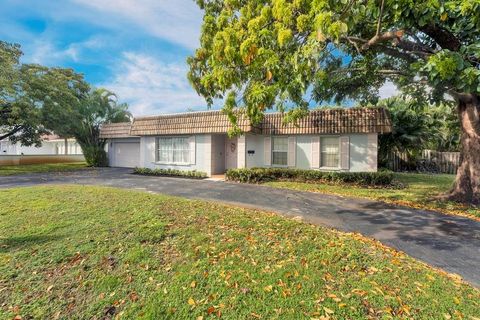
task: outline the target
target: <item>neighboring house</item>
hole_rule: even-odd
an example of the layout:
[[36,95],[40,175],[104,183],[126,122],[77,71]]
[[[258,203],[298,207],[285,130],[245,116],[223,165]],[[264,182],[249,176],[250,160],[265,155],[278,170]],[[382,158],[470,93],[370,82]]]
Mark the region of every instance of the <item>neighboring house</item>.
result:
[[3,155],[62,155],[66,154],[71,155],[81,155],[82,151],[75,139],[67,139],[66,143],[65,141],[66,140],[55,135],[47,135],[42,137],[42,144],[40,147],[30,146],[23,146],[19,143],[13,143],[7,139],[0,141],[0,156]]
[[288,167],[334,171],[345,171],[356,172],[377,170],[377,135],[391,131],[391,122],[387,111],[381,108],[355,108],[311,111],[309,115],[294,124],[282,125],[283,115],[279,113],[267,113],[260,125],[254,126],[246,119],[239,119],[239,126],[245,134],[237,137],[228,137],[227,133],[231,125],[226,115],[219,111],[194,112],[137,118],[131,123],[110,124],[102,127],[101,136],[108,139],[108,150],[110,165],[116,167],[133,167],[166,168],[203,171],[209,175],[220,174],[232,168],[271,167]]

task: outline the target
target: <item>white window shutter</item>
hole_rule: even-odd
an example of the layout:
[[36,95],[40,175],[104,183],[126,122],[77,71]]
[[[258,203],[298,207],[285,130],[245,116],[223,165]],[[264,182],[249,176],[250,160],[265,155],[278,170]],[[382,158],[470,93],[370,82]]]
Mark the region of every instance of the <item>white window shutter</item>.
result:
[[188,140],[189,143],[190,155],[189,163],[191,164],[195,164],[196,162],[196,140],[195,136],[190,136]]
[[264,163],[266,166],[270,166],[271,164],[271,137],[265,137],[264,140]]
[[311,167],[314,168],[319,168],[320,166],[320,137],[318,136],[313,136],[311,139],[312,154],[311,163]]
[[349,151],[350,147],[349,136],[341,136],[340,139],[340,168],[343,170],[349,170],[350,168],[349,163],[350,165],[350,156]]
[[287,163],[289,167],[295,167],[296,163],[296,137],[292,136],[290,137],[288,137],[288,156]]

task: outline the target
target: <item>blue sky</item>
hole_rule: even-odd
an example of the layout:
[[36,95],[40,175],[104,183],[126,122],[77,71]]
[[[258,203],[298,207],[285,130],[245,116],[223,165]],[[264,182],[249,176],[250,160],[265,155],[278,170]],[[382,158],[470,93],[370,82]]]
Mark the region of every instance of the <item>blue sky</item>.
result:
[[[205,101],[192,89],[186,78],[187,68],[186,59],[199,44],[199,37],[202,18],[202,13],[193,0],[1,0],[0,9],[0,40],[19,43],[24,53],[23,63],[37,63],[50,66],[70,67],[83,74],[89,83],[115,91],[122,102],[128,102],[131,110],[135,116],[206,109]],[[388,96],[394,87],[387,85],[381,92],[381,96]]]
[[23,63],[38,63],[50,66],[70,67],[83,74],[90,83],[110,89],[118,94],[120,99],[129,103],[133,115],[145,115],[189,110],[206,110],[206,104],[190,86],[186,78],[187,66],[185,60],[197,47],[202,17],[202,13],[193,0],[40,0],[2,0],[0,6],[0,40],[19,43],[24,53]]

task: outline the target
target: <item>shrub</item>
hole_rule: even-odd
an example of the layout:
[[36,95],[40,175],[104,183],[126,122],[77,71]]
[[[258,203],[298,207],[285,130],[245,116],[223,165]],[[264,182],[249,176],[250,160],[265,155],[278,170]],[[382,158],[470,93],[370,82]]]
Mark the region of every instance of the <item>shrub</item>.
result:
[[206,173],[204,172],[193,170],[189,171],[185,171],[176,169],[160,169],[140,168],[134,168],[134,174],[142,175],[159,176],[163,176],[184,177],[196,179],[203,179],[208,177]]
[[394,177],[393,173],[388,171],[370,172],[328,172],[316,170],[288,169],[282,168],[254,168],[250,169],[231,169],[226,172],[226,180],[235,181],[245,183],[258,183],[270,181],[279,181],[317,182],[340,183],[355,184],[365,186],[389,186],[394,185]]

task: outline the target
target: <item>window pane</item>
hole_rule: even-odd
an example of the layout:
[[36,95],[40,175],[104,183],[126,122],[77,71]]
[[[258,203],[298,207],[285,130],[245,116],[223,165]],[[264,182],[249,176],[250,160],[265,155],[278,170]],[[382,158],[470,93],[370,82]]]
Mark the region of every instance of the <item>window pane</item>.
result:
[[339,138],[335,137],[330,137],[326,138],[321,138],[321,167],[330,167],[335,168],[339,166]]
[[272,137],[272,163],[273,165],[277,165],[286,166],[288,163],[288,138],[286,137]]
[[280,152],[274,151],[273,153],[272,160],[272,164],[275,165],[285,165],[285,167],[288,163],[288,153],[286,152]]
[[158,138],[158,161],[166,163],[183,164],[189,163],[189,143],[188,138],[181,137],[169,138]]
[[288,138],[286,137],[273,137],[272,149],[274,151],[283,151],[287,152],[288,150]]

